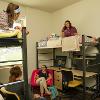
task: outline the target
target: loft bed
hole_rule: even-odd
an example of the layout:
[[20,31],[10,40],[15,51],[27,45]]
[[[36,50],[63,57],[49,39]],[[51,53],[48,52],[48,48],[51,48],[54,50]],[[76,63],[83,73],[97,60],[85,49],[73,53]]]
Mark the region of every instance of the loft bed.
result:
[[14,46],[20,46],[21,45],[21,41],[20,43],[19,40],[22,41],[22,39],[17,39],[16,36],[12,38],[1,38],[0,41],[0,47],[5,47],[3,46],[7,47],[11,46],[9,47]]
[[[70,60],[70,56],[75,57],[73,60],[79,59],[83,60],[83,46],[85,49],[89,46],[95,46],[97,45],[97,41],[96,40],[94,44],[94,38],[93,40],[92,36],[89,36],[83,35],[82,34],[81,38],[80,38],[76,36],[67,37],[63,38],[60,37],[55,39],[51,39],[47,41],[43,41],[43,44],[41,44],[38,42],[36,42],[36,65],[38,69],[39,63],[42,63],[42,62],[38,62],[41,61],[43,61],[43,64],[44,64],[44,62],[47,64],[47,62],[52,61],[52,66],[55,66],[55,61],[53,60],[57,59],[55,57],[56,52],[55,54],[56,51],[55,50],[56,48],[61,49],[62,53],[64,50],[64,52],[68,51],[68,55],[67,56]],[[52,49],[52,58],[49,57],[49,59],[43,60],[40,59],[40,60],[39,61],[39,56],[37,55],[39,54],[41,49],[46,50]],[[94,61],[96,56],[89,56],[87,53],[86,58],[87,59],[91,60],[93,59]],[[83,36],[84,36],[85,40],[84,43],[85,41],[85,48],[83,45]],[[77,51],[75,48],[75,44],[77,48],[77,41],[78,43],[78,47]],[[48,52],[44,52],[44,54],[48,54]],[[68,45],[65,49],[64,45],[65,46]],[[71,41],[71,46],[70,44]],[[67,39],[67,43],[66,41]],[[73,45],[73,49],[72,47]],[[75,39],[77,40],[74,40]],[[43,55],[43,52],[42,53]]]
[[16,29],[17,30],[7,31],[8,30],[4,31],[0,31],[0,47],[5,46],[3,45],[7,46],[5,45],[10,46],[12,45],[15,46],[13,45],[17,46],[21,45],[22,39],[22,32],[21,31]]
[[[80,59],[84,59],[82,57],[82,51],[81,53],[83,45],[82,39],[82,35],[81,37],[76,36],[72,36],[70,37],[60,38],[62,37],[57,38],[53,39],[55,38],[51,39],[47,40],[49,41],[45,41],[45,40],[40,43],[41,42],[36,42],[36,53],[37,51],[36,55],[37,67],[38,69],[39,61],[38,60],[39,56],[38,58],[39,50],[44,49],[42,50],[46,49],[44,50],[48,49],[52,49],[53,50],[52,53],[52,57],[53,58],[48,59],[48,61],[51,61],[51,59],[53,60],[53,64],[52,64],[54,67],[55,53],[55,49],[58,48],[62,50],[62,53],[64,50],[64,52],[68,51],[69,53],[72,52],[73,52],[73,55],[71,54],[73,56],[77,56],[82,58]],[[95,46],[94,41],[92,37],[93,36],[87,36],[87,38],[85,34],[84,36],[88,39],[85,39],[85,45],[86,43],[88,47],[90,45]],[[75,49],[77,46],[78,43],[78,47],[77,50]],[[47,63],[47,60],[45,60],[41,60],[44,61]],[[48,54],[48,52],[45,53]],[[71,41],[71,46],[70,44]],[[85,48],[86,50],[86,45]],[[67,48],[66,46],[67,44]]]
[[[86,68],[88,67],[86,64],[86,59],[87,61],[86,55],[86,51],[85,51],[88,46],[94,46],[94,48],[97,44],[98,45],[98,40],[94,42],[95,41],[88,41],[86,40],[86,36],[85,35],[82,35],[81,41],[80,45],[82,49],[82,53],[81,58],[76,58],[78,59],[82,59],[83,74],[83,79],[82,77],[83,81],[83,94],[84,100],[86,100],[86,70],[87,72]],[[55,61],[55,48],[62,48],[62,40],[54,41],[56,40],[52,41],[50,45],[48,45],[48,41],[47,40],[47,45],[43,46],[44,45],[40,46],[39,45],[37,41],[36,46],[36,53],[37,51],[36,56],[37,57],[36,59],[37,69],[39,66],[38,67],[39,64],[38,59],[38,55],[39,51],[37,50],[42,49],[48,49],[52,48],[53,50],[53,58]],[[92,100],[96,100],[94,99],[93,98],[97,98],[98,96],[99,94],[100,96],[100,74],[97,74],[96,78],[97,76],[97,87],[96,92],[92,95],[93,99],[92,97]],[[87,36],[88,38],[92,39],[92,36]],[[54,42],[57,42],[58,44],[56,46]],[[100,44],[99,46],[98,48],[100,49]],[[54,60],[53,62],[53,67],[54,65]],[[68,44],[70,42],[69,40]],[[50,41],[49,42],[50,44]],[[100,43],[100,40],[99,42]]]
[[[83,34],[82,39],[82,43],[83,57],[82,56],[83,60],[82,58],[83,65],[82,63],[83,69],[83,87],[84,85],[83,90],[83,96],[84,98],[82,99],[86,100],[86,85],[85,87],[86,81],[86,77],[85,79],[87,67],[94,67],[95,70],[95,68],[100,66],[100,59],[99,61],[100,57],[100,39],[99,37],[94,45],[94,43],[88,43],[88,45],[85,41],[85,37]],[[97,47],[97,48],[99,52],[99,53],[96,53],[96,62],[94,64],[88,65],[86,63],[86,54],[85,47],[88,46],[93,46]],[[97,72],[96,70],[97,75],[96,76],[96,85],[93,86],[93,88],[96,87],[95,90],[90,99],[92,100],[96,100],[100,95],[100,67]]]
[[[30,100],[29,97],[29,93],[28,78],[28,73],[27,69],[28,71],[27,66],[27,46],[26,41],[27,43],[26,38],[26,27],[23,27],[22,30],[22,34],[19,35],[19,33],[10,33],[10,35],[9,35],[5,33],[6,34],[5,37],[3,33],[1,34],[0,35],[0,47],[13,47],[14,45],[14,47],[19,45],[20,46],[22,47],[22,55],[23,69],[24,84],[25,89],[24,87],[24,92],[26,100]],[[16,39],[15,37],[16,35],[17,37]],[[6,62],[5,60],[4,63]],[[1,61],[0,63],[2,63]],[[14,36],[14,39],[13,37]]]
[[[78,45],[79,47],[82,46],[82,36],[70,36],[70,37],[61,38],[61,37],[58,38],[58,37],[57,38],[51,38],[52,39],[44,40],[44,41],[37,42],[37,47],[38,47],[38,49],[47,49],[47,48],[64,48],[65,45],[67,44],[68,45],[71,42],[71,46],[73,46],[73,45]],[[91,45],[94,40],[93,40],[92,36],[84,36],[87,37],[87,38],[85,42],[88,44],[90,44],[91,43]],[[69,50],[64,50],[62,49],[62,51],[77,51],[77,50],[70,50],[70,49]],[[69,41],[71,41],[69,42]],[[68,43],[68,44],[67,43]],[[79,50],[78,51],[79,51]]]
[[[55,49],[57,48],[59,48],[63,51],[61,52],[69,52],[69,56],[70,55],[75,57],[76,55],[76,60],[78,56],[78,60],[80,56],[80,59],[84,59],[82,57],[82,46],[83,48],[82,36],[78,37],[80,36],[71,36],[69,37],[61,38],[61,37],[53,39],[51,39],[47,41],[43,41],[43,42],[41,45],[38,41],[36,44],[36,48],[37,54],[38,55],[38,51],[41,49],[53,49],[54,53],[53,51],[53,58],[51,59],[55,59],[55,55],[54,57],[55,53]],[[95,46],[97,43],[98,42],[93,40],[95,39],[91,36],[88,36],[84,35],[85,37],[85,45],[86,43],[85,49],[89,46]],[[92,58],[89,58],[91,57],[87,55],[88,58],[92,59],[93,58],[94,59],[93,55],[92,57],[91,55]],[[37,57],[36,60],[37,58],[38,60],[38,56],[35,56]],[[50,59],[49,59],[47,60],[52,60]],[[37,63],[38,65],[38,62]]]
[[[48,61],[51,60],[55,60],[55,49],[58,48],[62,49],[62,52],[66,52],[67,51],[71,54],[68,54],[75,57],[76,56],[75,60],[76,59],[81,59],[82,61],[83,57],[83,52],[82,54],[83,50],[83,36],[84,36],[85,40],[84,43],[85,41],[85,48],[84,46],[85,50],[88,46],[94,46],[94,47],[98,44],[98,40],[97,42],[95,38],[95,42],[94,39],[92,36],[89,36],[83,35],[81,37],[75,36],[73,36],[62,38],[61,37],[53,39],[50,39],[46,41],[42,41],[42,43],[38,42],[36,42],[36,52],[37,52],[36,54],[37,68],[38,66],[39,61],[38,63],[38,58],[39,50],[42,49],[46,49],[44,50],[49,49],[53,49],[53,50],[52,54],[53,52],[52,58],[48,59]],[[95,59],[95,56],[91,56],[91,58],[90,57],[87,53],[86,57],[88,57],[85,59],[89,58],[87,59],[92,59],[92,58]],[[46,61],[47,63],[47,60],[43,60],[41,61]],[[54,63],[53,61],[53,65],[54,67]],[[48,54],[48,52],[45,53]]]

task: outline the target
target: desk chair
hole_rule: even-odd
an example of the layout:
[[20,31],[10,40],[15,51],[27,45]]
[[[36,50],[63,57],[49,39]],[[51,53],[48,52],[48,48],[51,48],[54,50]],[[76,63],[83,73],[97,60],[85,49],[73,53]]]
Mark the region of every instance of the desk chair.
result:
[[63,78],[62,82],[63,80],[63,85],[69,87],[74,88],[82,84],[81,83],[81,82],[77,80],[74,80],[72,71],[67,71],[63,70],[61,71],[62,75],[62,80]]
[[[36,85],[36,74],[40,73],[39,72],[39,69],[35,69],[37,70],[33,70],[31,77],[30,83],[33,94],[34,93],[40,94],[40,87],[37,83]],[[53,84],[53,70],[49,69],[46,70],[52,75],[52,79],[48,80],[47,83],[48,86],[52,86]],[[44,97],[49,97],[50,99],[49,100],[51,99],[51,95],[49,95],[44,93]]]
[[5,99],[3,100],[20,100],[19,96],[15,93],[13,92],[8,91],[4,88],[1,88],[0,91],[3,92],[1,93],[5,95]]
[[[81,82],[77,80],[74,80],[72,71],[65,71],[65,70],[61,70],[61,73],[62,73],[62,83],[63,85],[62,86],[63,86],[64,93],[67,94],[67,92],[74,92],[74,91],[68,91],[70,87],[70,89],[77,87],[78,86],[81,85]],[[72,100],[73,97],[75,98],[74,94],[75,95],[75,93],[70,93],[68,96],[68,97],[71,97],[71,100]],[[76,99],[76,100],[80,100],[80,99]],[[65,90],[67,90],[65,91]],[[67,95],[66,96],[67,97]],[[60,99],[61,100],[61,98]],[[70,96],[69,96],[70,95]],[[63,97],[62,97],[63,98]],[[78,97],[79,98],[79,97]],[[75,100],[75,99],[74,100]]]

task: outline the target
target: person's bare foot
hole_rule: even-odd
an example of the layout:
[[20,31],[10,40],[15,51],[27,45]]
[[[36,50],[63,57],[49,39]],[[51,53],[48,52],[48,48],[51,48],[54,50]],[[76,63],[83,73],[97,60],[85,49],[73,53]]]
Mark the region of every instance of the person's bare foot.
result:
[[45,93],[49,94],[47,95],[51,95],[51,92],[49,91]]
[[42,98],[43,97],[43,93],[41,93]]
[[40,98],[40,95],[38,94],[34,94],[34,98]]

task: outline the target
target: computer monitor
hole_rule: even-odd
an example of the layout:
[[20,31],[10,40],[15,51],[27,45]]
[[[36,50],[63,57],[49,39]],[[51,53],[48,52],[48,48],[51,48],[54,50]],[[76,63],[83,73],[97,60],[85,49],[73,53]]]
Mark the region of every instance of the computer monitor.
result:
[[55,59],[55,61],[54,65],[57,67],[65,67],[66,63],[67,56],[59,56],[57,55]]

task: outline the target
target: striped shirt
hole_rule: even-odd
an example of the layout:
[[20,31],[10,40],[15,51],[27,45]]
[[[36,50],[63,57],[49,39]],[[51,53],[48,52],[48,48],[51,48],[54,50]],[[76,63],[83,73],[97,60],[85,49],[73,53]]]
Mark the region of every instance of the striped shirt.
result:
[[0,29],[6,30],[4,29],[9,29],[8,24],[8,16],[6,12],[4,11],[3,10],[0,14]]

